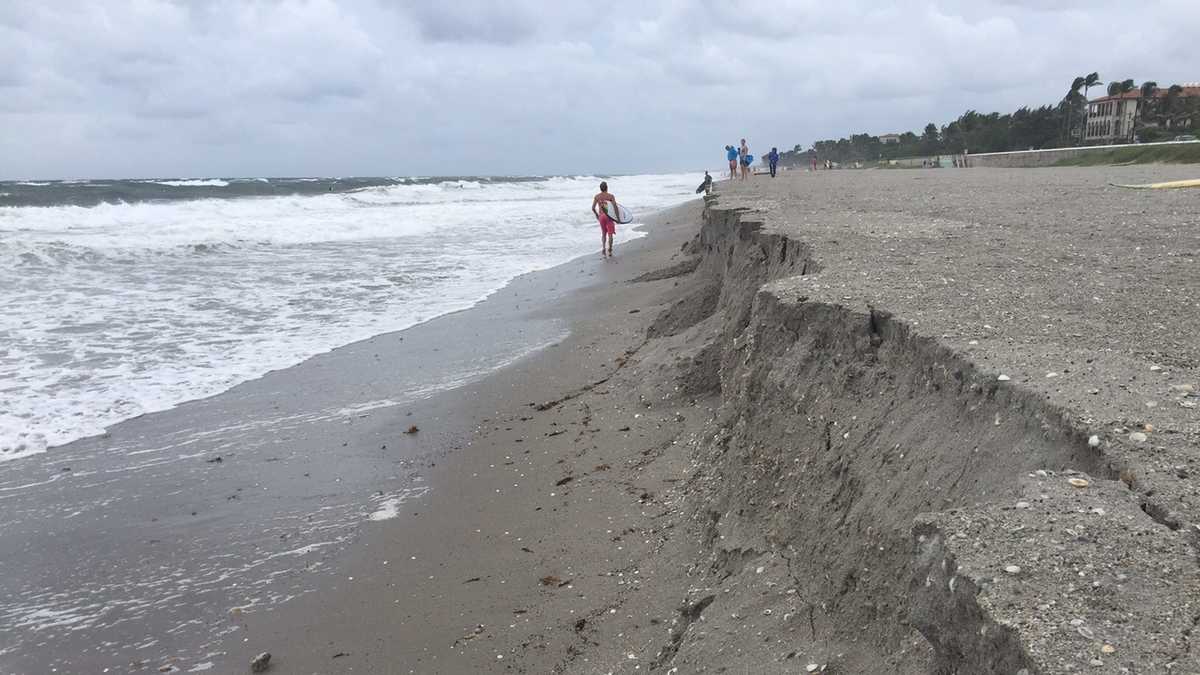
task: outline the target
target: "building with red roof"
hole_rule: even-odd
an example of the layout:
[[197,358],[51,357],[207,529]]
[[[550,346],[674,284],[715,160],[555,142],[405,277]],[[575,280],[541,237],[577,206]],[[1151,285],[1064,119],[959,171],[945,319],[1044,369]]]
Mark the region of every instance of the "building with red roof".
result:
[[[1140,88],[1120,94],[1100,97],[1089,102],[1084,137],[1085,142],[1091,144],[1111,144],[1136,142],[1135,133],[1139,127],[1155,127],[1189,129],[1196,121],[1198,106],[1194,103],[1200,100],[1200,84],[1189,83],[1173,94],[1168,87],[1158,87],[1150,97],[1143,97]],[[1162,114],[1153,117],[1149,113],[1170,113],[1166,107],[1182,111],[1180,115]],[[1163,105],[1171,98],[1170,106]]]

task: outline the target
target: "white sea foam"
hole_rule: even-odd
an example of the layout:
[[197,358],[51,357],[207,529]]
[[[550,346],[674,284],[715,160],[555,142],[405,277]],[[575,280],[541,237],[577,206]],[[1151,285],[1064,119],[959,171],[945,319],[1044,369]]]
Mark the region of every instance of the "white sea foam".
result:
[[184,180],[176,180],[146,181],[161,185],[179,187],[224,187],[229,185],[229,182],[221,179],[186,179]]
[[368,402],[353,406],[339,409],[334,415],[341,417],[351,417],[365,414],[378,409],[399,406],[401,402],[388,399],[383,399]]
[[[512,183],[461,181],[366,188],[352,193],[73,206],[0,207],[0,369],[0,460],[31,454],[103,430],[115,422],[206,396],[329,349],[468,307],[522,273],[545,268],[596,249],[598,228],[588,210],[597,179],[588,177]],[[614,194],[638,215],[686,201],[699,178],[677,175],[610,178]],[[635,236],[630,227],[621,227],[618,242]]]
[[23,181],[22,181],[17,183],[18,185],[29,186],[41,187],[50,185],[49,182]]
[[369,521],[380,521],[392,519],[399,515],[399,507],[411,499],[417,499],[425,495],[430,490],[426,485],[403,490],[390,494],[378,496],[372,499],[374,507],[367,517]]

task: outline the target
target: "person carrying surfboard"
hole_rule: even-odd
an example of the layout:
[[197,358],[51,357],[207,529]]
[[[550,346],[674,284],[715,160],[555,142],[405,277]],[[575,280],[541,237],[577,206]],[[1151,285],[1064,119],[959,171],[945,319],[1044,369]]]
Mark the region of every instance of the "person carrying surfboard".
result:
[[618,213],[618,206],[614,196],[608,192],[607,182],[603,181],[600,184],[600,192],[594,196],[592,207],[593,213],[599,222],[601,229],[602,257],[613,257],[613,238],[615,234],[615,221],[610,215],[610,209],[613,214]]

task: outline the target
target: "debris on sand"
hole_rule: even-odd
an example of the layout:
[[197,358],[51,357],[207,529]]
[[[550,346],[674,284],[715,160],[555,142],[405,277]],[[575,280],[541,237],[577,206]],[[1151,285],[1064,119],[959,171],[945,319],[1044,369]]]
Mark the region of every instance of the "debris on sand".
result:
[[403,433],[410,434],[414,434],[418,433],[419,429],[416,425],[412,425]]
[[552,575],[548,575],[541,578],[540,581],[541,584],[547,586],[557,586],[561,583],[561,579],[559,577]]
[[464,641],[471,640],[475,638],[484,632],[485,628],[484,624],[478,624],[471,632],[461,637],[460,640]]
[[574,476],[566,476],[556,481],[555,485],[560,486],[564,485],[574,480]]
[[263,652],[254,657],[250,664],[252,672],[257,673],[265,672],[270,667],[270,663],[272,656],[269,652]]
[[1067,481],[1073,486],[1079,488],[1085,488],[1089,486],[1089,481],[1085,479],[1081,478],[1071,478]]

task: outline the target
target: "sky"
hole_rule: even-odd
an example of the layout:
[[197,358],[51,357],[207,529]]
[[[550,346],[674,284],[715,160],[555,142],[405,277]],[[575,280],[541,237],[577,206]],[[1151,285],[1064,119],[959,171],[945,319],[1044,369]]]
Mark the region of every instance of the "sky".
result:
[[93,2],[0,0],[0,179],[132,177],[408,175],[528,175],[660,172],[721,167],[724,146],[745,137],[754,153],[858,133],[917,132],[928,122],[944,124],[968,109],[1005,111],[1059,101],[1075,76],[1097,71],[1104,80],[1155,80],[1161,85],[1200,81],[1200,3],[1195,0],[927,0],[801,0],[711,1],[375,0],[234,1],[98,0]]

